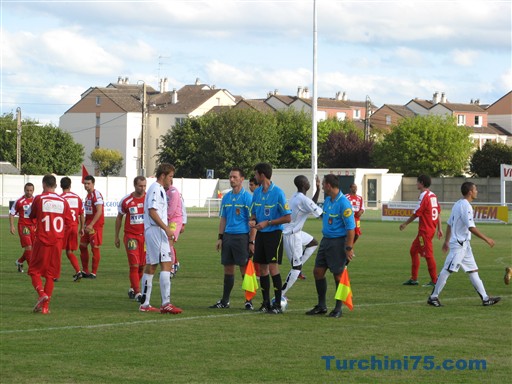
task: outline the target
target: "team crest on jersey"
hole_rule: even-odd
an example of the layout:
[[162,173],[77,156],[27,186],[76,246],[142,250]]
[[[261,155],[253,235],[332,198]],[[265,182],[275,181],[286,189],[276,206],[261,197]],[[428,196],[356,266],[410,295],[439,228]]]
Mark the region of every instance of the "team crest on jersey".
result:
[[27,227],[23,227],[22,232],[23,235],[30,235],[30,233],[31,233],[29,228]]
[[143,203],[138,203],[137,206],[139,208],[143,208],[144,203],[143,205]]
[[333,219],[331,218],[328,219],[328,224],[331,225],[332,225],[333,221]]
[[127,242],[127,249],[131,251],[136,250],[137,250],[137,241],[133,239],[129,239]]
[[270,208],[264,208],[264,215],[266,216],[270,216]]
[[137,207],[130,207],[129,209],[129,213],[132,214],[136,214],[138,212]]
[[240,208],[236,208],[236,215],[240,215],[241,211],[240,212]]
[[284,206],[285,210],[289,210],[289,204],[287,203],[286,202]]
[[352,210],[351,208],[348,208],[344,210],[343,214],[345,217],[349,217],[351,216],[353,211]]

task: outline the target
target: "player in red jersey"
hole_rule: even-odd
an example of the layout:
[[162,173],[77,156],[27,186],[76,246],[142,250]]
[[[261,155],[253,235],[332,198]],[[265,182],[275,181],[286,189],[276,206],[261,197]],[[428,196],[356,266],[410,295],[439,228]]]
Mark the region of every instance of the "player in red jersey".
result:
[[362,196],[357,195],[357,186],[354,182],[349,186],[350,192],[345,195],[350,202],[352,206],[356,225],[355,232],[354,241],[353,243],[354,245],[361,234],[360,218],[365,211],[364,201]]
[[71,191],[71,179],[68,177],[63,177],[60,181],[60,185],[63,192],[61,196],[67,200],[71,210],[73,221],[72,225],[66,229],[65,240],[64,239],[63,249],[65,249],[67,257],[76,272],[73,276],[73,281],[77,282],[82,278],[82,274],[80,268],[77,257],[74,253],[78,248],[78,234],[83,235],[84,217],[84,212],[83,203],[80,197]]
[[[32,257],[29,265],[28,274],[31,278],[33,286],[39,296],[36,304],[34,308],[34,312],[49,313],[49,303],[53,293],[54,285],[54,279],[58,278],[60,274],[61,262],[61,255],[64,238],[66,233],[66,229],[72,225],[72,215],[69,205],[65,199],[55,193],[55,188],[57,187],[55,175],[45,175],[42,182],[43,188],[43,193],[35,197],[29,215],[31,218],[36,220],[36,233],[35,237]],[[45,280],[44,286],[42,280],[43,276]]]
[[418,217],[419,221],[418,233],[410,248],[410,253],[412,262],[411,273],[411,278],[402,284],[405,285],[418,285],[418,274],[420,263],[420,256],[426,259],[428,269],[431,279],[431,281],[423,286],[434,286],[437,281],[437,275],[436,262],[434,257],[432,241],[437,229],[437,236],[440,240],[443,235],[441,224],[441,208],[435,194],[429,190],[431,183],[431,178],[426,175],[420,175],[417,179],[417,189],[421,191],[417,205],[413,213],[408,220],[400,225],[400,231],[404,230],[406,226]]
[[15,261],[18,271],[19,272],[23,272],[23,265],[24,261],[30,262],[30,257],[32,253],[32,247],[34,238],[35,222],[29,218],[29,211],[33,201],[34,185],[31,183],[26,183],[24,187],[24,195],[15,201],[9,212],[10,230],[11,234],[15,235],[14,216],[19,216],[17,227],[21,246],[24,250],[22,256]]
[[122,198],[118,205],[118,213],[115,224],[115,247],[120,248],[120,240],[119,235],[122,224],[123,216],[126,216],[124,228],[124,243],[128,258],[129,268],[130,289],[128,291],[128,298],[140,301],[141,296],[140,283],[146,262],[146,256],[144,238],[144,202],[146,194],[146,178],[143,176],[137,176],[134,180],[134,191]]
[[[84,177],[84,187],[88,194],[87,195],[84,203],[85,219],[85,225],[84,232],[80,240],[80,254],[82,265],[82,277],[95,279],[100,261],[101,257],[100,252],[100,247],[102,244],[104,220],[104,203],[102,194],[95,189],[95,179],[91,174]],[[91,244],[92,254],[92,273],[89,273],[89,258],[88,245]]]

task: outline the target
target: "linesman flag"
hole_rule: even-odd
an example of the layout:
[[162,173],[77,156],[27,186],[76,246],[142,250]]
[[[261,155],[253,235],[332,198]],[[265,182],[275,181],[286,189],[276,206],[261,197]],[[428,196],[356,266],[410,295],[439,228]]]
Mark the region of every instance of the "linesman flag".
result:
[[242,283],[242,287],[245,291],[245,296],[246,300],[251,300],[256,294],[258,287],[259,289],[256,275],[253,261],[250,258],[247,264],[245,273],[244,278]]
[[348,269],[346,266],[340,278],[340,280],[335,296],[335,300],[340,300],[351,310],[353,310],[352,296],[352,292],[348,273]]
[[82,163],[82,183],[83,185],[85,181],[85,177],[89,175],[89,174],[85,166]]

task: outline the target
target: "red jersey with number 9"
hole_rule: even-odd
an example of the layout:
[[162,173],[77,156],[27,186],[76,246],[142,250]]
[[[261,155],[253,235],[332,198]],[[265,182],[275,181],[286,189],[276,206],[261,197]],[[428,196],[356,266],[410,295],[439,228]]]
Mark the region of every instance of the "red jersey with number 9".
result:
[[51,245],[61,241],[64,237],[67,227],[72,226],[72,215],[69,205],[65,199],[53,192],[45,192],[35,197],[31,207],[30,218],[36,219],[37,223],[36,235],[36,239],[45,245]]
[[440,205],[438,203],[437,196],[428,189],[420,194],[418,204],[414,212],[415,215],[419,217],[419,225],[418,232],[425,233],[431,237],[435,234],[436,228],[440,217],[441,209]]

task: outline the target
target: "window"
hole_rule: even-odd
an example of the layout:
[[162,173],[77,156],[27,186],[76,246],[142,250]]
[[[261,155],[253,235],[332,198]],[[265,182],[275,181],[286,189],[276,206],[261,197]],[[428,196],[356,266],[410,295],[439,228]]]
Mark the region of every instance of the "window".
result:
[[346,117],[346,113],[344,112],[337,112],[337,117],[338,121],[345,121]]
[[133,147],[136,147],[136,140],[134,137],[133,141],[133,145],[132,143]]
[[100,116],[96,116],[96,126],[100,126],[101,124]]
[[353,111],[353,115],[354,119],[360,119],[361,115],[361,113],[360,109],[356,109]]
[[474,121],[474,126],[477,127],[481,127],[482,125],[482,116],[475,116]]
[[96,148],[99,148],[100,144],[100,138],[98,137],[96,137],[96,142],[95,144]]
[[158,130],[159,126],[159,117],[157,117],[156,120],[156,127]]
[[385,121],[386,125],[391,125],[392,119],[391,120],[391,115],[385,115]]
[[100,106],[101,104],[101,98],[100,96],[96,96],[96,106]]
[[181,124],[185,123],[186,119],[187,118],[177,118],[179,117],[175,118],[175,125],[177,126]]
[[159,140],[157,137],[156,142],[156,148],[158,151],[159,147]]
[[464,115],[457,115],[457,125],[461,126],[466,124],[466,116]]

